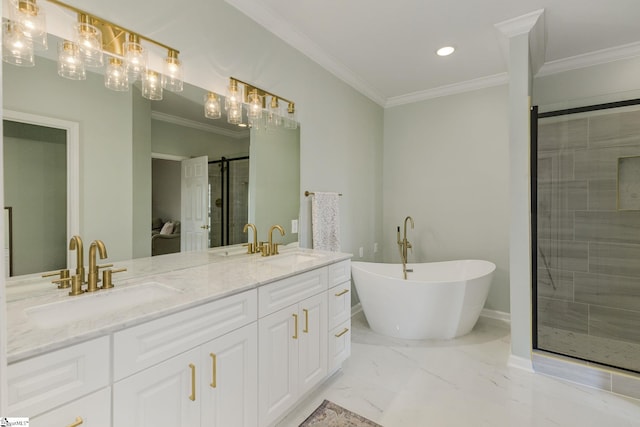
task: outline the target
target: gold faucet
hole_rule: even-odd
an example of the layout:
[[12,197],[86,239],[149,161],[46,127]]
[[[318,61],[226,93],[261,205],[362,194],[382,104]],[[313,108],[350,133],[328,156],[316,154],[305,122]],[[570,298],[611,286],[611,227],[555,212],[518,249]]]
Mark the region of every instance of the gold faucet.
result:
[[248,254],[252,254],[256,253],[260,251],[260,248],[258,247],[257,234],[257,228],[254,224],[250,223],[244,225],[244,227],[243,232],[247,232],[249,228],[252,228],[253,232],[253,243],[250,242],[246,244],[248,248],[247,251]]
[[273,225],[269,230],[269,234],[266,255],[264,246],[262,250],[263,252],[262,256],[277,255],[278,253],[278,243],[273,243],[273,233],[274,229],[278,229],[281,233],[281,237],[285,235],[285,231],[282,226],[278,225]]
[[407,279],[407,272],[411,272],[411,269],[408,270],[406,267],[408,256],[408,249],[412,248],[411,243],[407,239],[407,222],[410,221],[412,230],[414,227],[414,222],[412,216],[407,216],[404,221],[404,234],[402,239],[400,239],[400,227],[397,227],[397,242],[399,246],[400,253],[403,265],[403,275],[404,279]]
[[76,259],[77,257],[76,266],[76,276],[79,276],[81,279],[81,281],[84,281],[85,274],[84,263],[83,242],[80,236],[75,235],[70,239],[69,246],[69,250],[76,250]]
[[113,264],[98,266],[96,262],[96,248],[99,253],[100,259],[105,259],[107,256],[107,252],[106,248],[104,244],[101,240],[96,240],[91,243],[89,251],[89,271],[87,281],[88,285],[87,292],[94,292],[98,290],[97,284],[98,282],[98,272],[99,268],[111,267]]

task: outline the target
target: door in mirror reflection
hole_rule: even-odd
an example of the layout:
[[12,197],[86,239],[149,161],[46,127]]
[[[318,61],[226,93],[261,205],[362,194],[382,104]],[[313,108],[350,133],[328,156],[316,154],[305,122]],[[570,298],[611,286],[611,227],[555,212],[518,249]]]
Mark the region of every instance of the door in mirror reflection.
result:
[[216,247],[243,243],[247,241],[247,237],[243,230],[244,225],[248,222],[249,165],[249,156],[244,156],[233,158],[223,158],[219,160],[209,161],[209,172],[210,204],[209,208],[210,224],[210,232],[209,247]]
[[12,267],[11,276],[21,275],[66,268],[66,251],[60,249],[66,247],[67,229],[67,134],[66,130],[8,120],[3,120],[4,152],[4,183],[5,205],[12,207],[12,229],[13,241],[11,257]]

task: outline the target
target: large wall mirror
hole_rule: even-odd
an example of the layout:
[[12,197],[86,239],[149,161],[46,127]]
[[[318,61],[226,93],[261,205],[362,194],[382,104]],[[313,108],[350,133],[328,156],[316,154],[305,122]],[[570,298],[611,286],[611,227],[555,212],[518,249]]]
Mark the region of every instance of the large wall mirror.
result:
[[[208,247],[246,243],[247,235],[241,230],[246,222],[257,223],[260,239],[264,240],[270,225],[281,224],[287,232],[282,243],[297,241],[297,234],[291,234],[291,221],[298,219],[300,195],[299,176],[299,130],[266,127],[249,129],[227,124],[226,117],[214,121],[204,117],[203,103],[207,90],[186,84],[182,93],[165,92],[163,101],[150,101],[142,97],[135,84],[128,93],[105,89],[102,74],[88,72],[85,81],[74,81],[58,77],[55,60],[38,57],[34,68],[20,68],[3,63],[3,109],[9,112],[4,118],[5,206],[12,206],[12,251],[13,275],[17,276],[73,266],[67,248],[70,235],[78,233],[87,241],[102,239],[107,246],[110,262],[179,251],[181,246],[165,238],[161,249],[154,250],[153,237],[168,222],[181,222],[181,161],[206,156],[208,166],[207,217],[202,226],[208,230]],[[49,46],[56,47],[58,40],[50,34]]]

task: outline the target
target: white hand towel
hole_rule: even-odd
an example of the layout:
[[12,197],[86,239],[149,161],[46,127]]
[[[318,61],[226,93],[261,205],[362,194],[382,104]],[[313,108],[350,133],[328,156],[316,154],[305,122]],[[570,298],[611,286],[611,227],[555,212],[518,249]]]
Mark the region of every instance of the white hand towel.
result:
[[312,215],[313,249],[332,251],[340,251],[339,203],[339,194],[328,192],[315,192],[312,199]]

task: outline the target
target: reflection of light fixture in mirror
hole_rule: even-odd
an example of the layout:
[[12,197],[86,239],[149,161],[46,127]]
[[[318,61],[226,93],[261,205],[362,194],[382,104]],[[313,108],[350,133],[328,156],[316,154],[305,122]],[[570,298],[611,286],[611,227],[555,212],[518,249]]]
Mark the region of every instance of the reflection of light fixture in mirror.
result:
[[205,99],[204,110],[205,117],[212,119],[219,119],[221,116],[221,107],[219,97],[214,93],[210,92],[205,95]]
[[163,96],[162,90],[161,79],[159,73],[155,71],[151,70],[147,70],[147,72],[143,74],[142,81],[142,97],[152,100],[162,100]]
[[124,43],[123,48],[124,57],[125,59],[126,69],[130,81],[134,82],[139,79],[147,71],[147,52],[140,43],[139,37],[137,34],[129,33],[128,37],[128,41]]
[[238,82],[232,79],[231,78],[229,86],[227,90],[227,95],[225,99],[225,108],[227,112],[227,119],[228,123],[233,124],[242,124],[242,97],[241,90],[238,85]]
[[284,127],[288,129],[296,129],[297,127],[297,121],[295,113],[295,108],[294,103],[290,102],[288,105],[287,114],[287,116],[284,122]]
[[257,120],[262,118],[263,100],[263,97],[259,95],[258,90],[254,88],[249,92],[248,97],[248,118],[253,121]]
[[168,49],[168,54],[165,60],[163,68],[162,84],[163,88],[175,92],[181,92],[183,89],[183,68],[181,62],[178,58],[178,52],[172,49]]
[[20,24],[23,35],[33,43],[33,47],[37,50],[47,50],[47,36],[46,23],[44,11],[40,9],[35,0],[17,0],[12,6],[10,14],[10,19]]
[[26,67],[33,67],[35,64],[34,59],[33,46],[32,41],[26,38],[20,28],[21,26],[19,23],[11,21],[6,21],[2,23],[3,27],[2,39],[3,41],[3,61],[17,66]]
[[104,81],[107,88],[116,91],[129,91],[129,83],[126,69],[121,59],[117,58],[109,58],[109,62],[105,71]]
[[73,80],[86,80],[86,75],[85,68],[78,45],[73,42],[68,40],[65,40],[58,43],[58,75],[65,78]]
[[84,64],[88,67],[100,67],[103,65],[102,34],[101,30],[91,24],[91,18],[85,14],[78,14],[78,22],[74,25],[75,33],[75,40],[80,49]]
[[267,125],[277,127],[282,125],[282,118],[278,101],[278,98],[272,95],[270,104],[267,115]]

